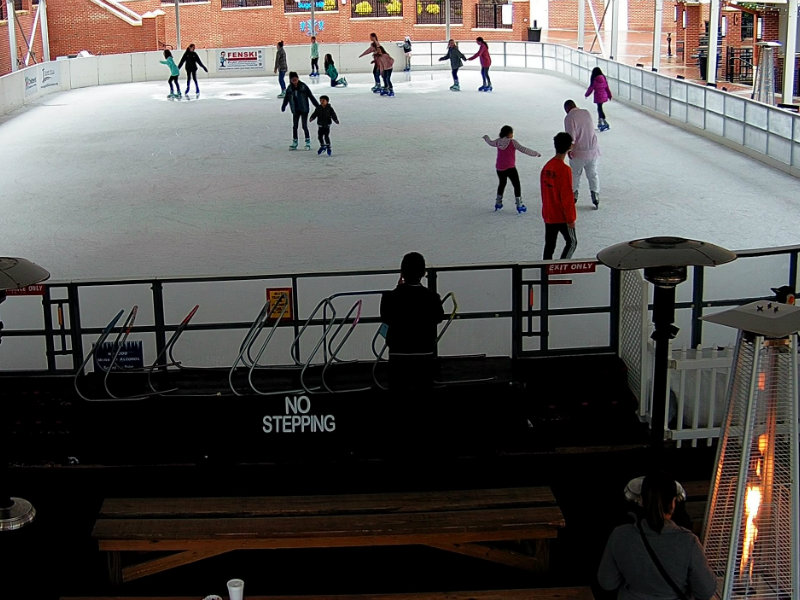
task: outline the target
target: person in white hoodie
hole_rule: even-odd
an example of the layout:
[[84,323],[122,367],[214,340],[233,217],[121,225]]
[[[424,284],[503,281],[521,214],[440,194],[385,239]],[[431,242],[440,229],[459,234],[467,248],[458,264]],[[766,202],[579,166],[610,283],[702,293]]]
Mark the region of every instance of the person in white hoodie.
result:
[[573,100],[569,99],[564,102],[564,109],[567,113],[564,122],[564,130],[571,135],[573,140],[573,146],[569,154],[570,164],[572,171],[574,197],[576,204],[578,200],[581,174],[585,171],[590,190],[591,200],[595,209],[599,209],[599,186],[598,163],[600,151],[591,113],[586,109],[578,108]]

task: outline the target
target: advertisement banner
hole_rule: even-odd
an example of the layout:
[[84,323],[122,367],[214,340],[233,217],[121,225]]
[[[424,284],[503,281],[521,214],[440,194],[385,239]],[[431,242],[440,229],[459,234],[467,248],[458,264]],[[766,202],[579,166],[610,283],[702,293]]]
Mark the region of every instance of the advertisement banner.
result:
[[25,89],[24,92],[25,97],[28,97],[38,92],[38,82],[34,70],[28,70],[24,76]]
[[246,70],[264,70],[263,49],[257,48],[246,48],[244,49],[223,49],[217,51],[217,71],[223,71]]
[[53,64],[43,64],[40,69],[40,81],[39,86],[43,89],[53,86],[59,85],[58,69]]

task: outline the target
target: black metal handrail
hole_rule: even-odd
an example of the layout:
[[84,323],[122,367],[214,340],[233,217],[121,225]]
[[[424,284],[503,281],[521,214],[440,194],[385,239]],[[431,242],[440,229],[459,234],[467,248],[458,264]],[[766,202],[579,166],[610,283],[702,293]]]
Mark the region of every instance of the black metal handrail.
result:
[[503,7],[511,5],[485,4],[476,4],[476,28],[504,29],[513,29],[512,23],[504,23],[502,16]]

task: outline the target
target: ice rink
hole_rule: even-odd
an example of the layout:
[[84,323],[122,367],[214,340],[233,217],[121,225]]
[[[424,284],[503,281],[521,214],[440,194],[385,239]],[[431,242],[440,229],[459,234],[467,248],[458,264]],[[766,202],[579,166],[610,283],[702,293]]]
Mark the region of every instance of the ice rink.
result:
[[[544,229],[540,213],[539,172],[553,153],[552,136],[563,128],[563,101],[570,97],[595,114],[582,86],[550,75],[494,71],[492,93],[479,93],[480,75],[473,69],[461,69],[461,93],[450,92],[450,71],[395,72],[395,98],[371,94],[371,74],[347,74],[349,88],[330,88],[327,76],[316,81],[301,73],[317,97],[328,94],[342,124],[332,126],[333,156],[317,155],[316,123],[310,124],[313,151],[291,151],[291,112],[281,113],[276,77],[200,80],[200,99],[169,100],[166,81],[96,87],[49,95],[19,111],[0,117],[0,146],[3,255],[25,257],[47,268],[55,281],[147,276],[258,274],[398,267],[402,253],[417,249],[434,265],[532,261],[541,259]],[[611,130],[600,135],[601,206],[593,211],[585,178],[581,183],[575,258],[593,258],[598,250],[617,242],[655,235],[672,235],[709,241],[734,250],[798,244],[800,181],[779,170],[612,100],[605,108]],[[503,124],[513,125],[517,141],[544,154],[542,159],[516,154],[527,214],[514,212],[511,186],[505,192],[506,209],[494,213],[496,151],[481,140],[483,133],[495,138]]]

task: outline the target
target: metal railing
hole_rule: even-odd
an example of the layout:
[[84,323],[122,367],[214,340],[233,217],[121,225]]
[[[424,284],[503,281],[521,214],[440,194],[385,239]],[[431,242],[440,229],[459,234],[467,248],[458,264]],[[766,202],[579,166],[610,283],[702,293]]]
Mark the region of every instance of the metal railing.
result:
[[[441,0],[417,0],[416,7],[416,24],[439,25],[446,25],[445,1]],[[450,0],[450,24],[463,24],[463,5],[462,0]]]
[[753,48],[748,47],[734,48],[728,46],[726,60],[726,71],[725,80],[730,82],[743,83],[748,85],[752,85],[753,81],[754,66],[753,61]]
[[272,7],[272,0],[221,0],[221,8],[225,9],[238,8],[267,7]]
[[351,18],[379,18],[402,17],[403,11],[402,0],[356,0],[351,3]]

